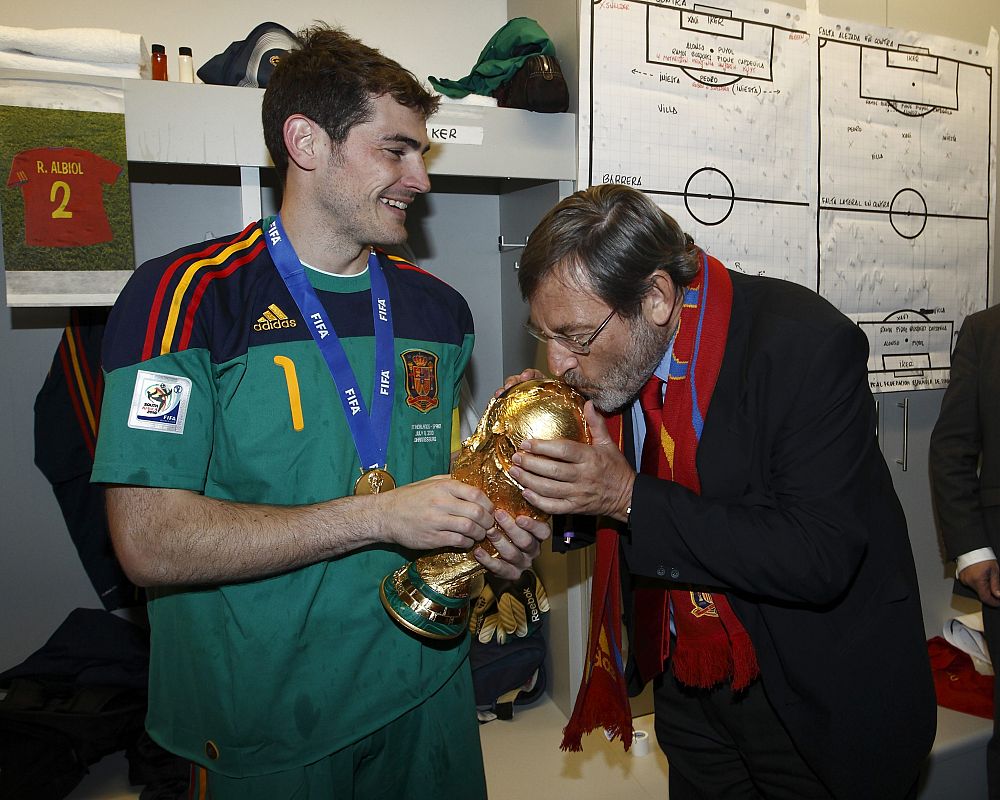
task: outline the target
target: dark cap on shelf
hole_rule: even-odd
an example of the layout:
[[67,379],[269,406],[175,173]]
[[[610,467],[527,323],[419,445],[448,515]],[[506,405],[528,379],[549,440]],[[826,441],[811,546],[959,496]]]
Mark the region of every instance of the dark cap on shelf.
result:
[[179,48],[179,55],[184,56],[192,56],[192,49],[189,47],[185,47],[183,46]]
[[213,84],[265,88],[277,63],[286,53],[299,45],[294,33],[280,24],[273,22],[265,22],[256,26],[244,40],[232,42],[223,53],[215,55],[197,71],[197,75],[205,84]]
[[151,47],[152,52],[158,54],[165,54],[165,49],[164,45],[160,44],[152,44]]

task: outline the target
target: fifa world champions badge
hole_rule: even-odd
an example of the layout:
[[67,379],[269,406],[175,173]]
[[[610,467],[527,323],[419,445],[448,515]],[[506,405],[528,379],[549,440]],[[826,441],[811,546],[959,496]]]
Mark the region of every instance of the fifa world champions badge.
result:
[[132,402],[130,408],[128,424],[129,428],[152,430],[171,433],[182,434],[191,393],[191,379],[184,377],[150,372],[139,370],[136,375],[136,379]]

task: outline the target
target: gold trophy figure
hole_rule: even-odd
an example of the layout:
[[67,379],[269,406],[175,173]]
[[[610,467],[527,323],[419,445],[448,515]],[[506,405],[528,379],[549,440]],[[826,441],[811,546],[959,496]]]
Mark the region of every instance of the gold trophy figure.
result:
[[[583,411],[585,397],[568,385],[558,380],[532,380],[515,385],[490,402],[473,435],[464,441],[451,469],[451,477],[481,489],[493,503],[513,516],[526,515],[539,520],[547,519],[549,515],[530,505],[522,496],[522,487],[510,475],[511,459],[521,442],[527,439],[569,439],[586,443],[592,441]],[[388,613],[406,628],[429,638],[448,639],[462,635],[468,622],[472,581],[485,570],[468,551],[439,551],[419,558],[383,578],[380,589],[381,600]],[[494,557],[499,555],[487,539],[478,545]]]

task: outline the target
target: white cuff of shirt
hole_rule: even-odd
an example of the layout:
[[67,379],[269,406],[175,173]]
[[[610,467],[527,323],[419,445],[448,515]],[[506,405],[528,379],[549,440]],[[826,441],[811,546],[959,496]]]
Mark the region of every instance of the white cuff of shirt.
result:
[[991,547],[985,547],[961,555],[956,558],[956,574],[961,573],[962,570],[974,564],[989,560],[996,560],[996,555]]

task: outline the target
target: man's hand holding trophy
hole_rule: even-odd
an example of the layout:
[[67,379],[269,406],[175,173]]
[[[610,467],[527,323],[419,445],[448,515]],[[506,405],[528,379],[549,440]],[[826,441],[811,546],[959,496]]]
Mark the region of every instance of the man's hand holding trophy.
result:
[[[530,505],[522,496],[522,487],[510,476],[511,458],[525,439],[567,439],[588,443],[591,439],[583,408],[586,398],[562,381],[537,379],[514,384],[491,400],[473,435],[463,442],[461,451],[452,464],[451,477],[481,489],[497,508],[507,511],[511,516],[526,515],[536,519],[547,519],[548,515]],[[407,629],[428,638],[449,639],[461,635],[467,628],[473,580],[486,569],[467,551],[440,551],[423,556],[383,578],[380,589],[381,600],[388,613]],[[496,549],[485,539],[478,547],[496,556]]]

